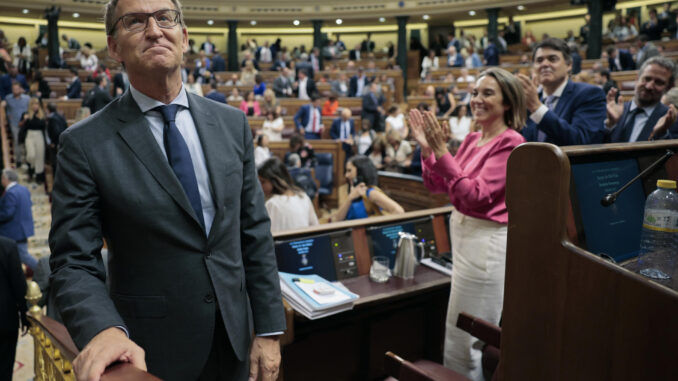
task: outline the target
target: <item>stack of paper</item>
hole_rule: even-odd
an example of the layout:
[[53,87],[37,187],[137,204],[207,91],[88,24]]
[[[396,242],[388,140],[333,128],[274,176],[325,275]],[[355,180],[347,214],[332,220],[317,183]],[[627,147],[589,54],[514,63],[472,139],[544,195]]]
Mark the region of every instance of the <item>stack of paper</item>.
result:
[[309,319],[316,319],[352,309],[354,302],[359,296],[316,275],[301,275],[279,272],[280,283],[282,294],[294,310],[298,312]]

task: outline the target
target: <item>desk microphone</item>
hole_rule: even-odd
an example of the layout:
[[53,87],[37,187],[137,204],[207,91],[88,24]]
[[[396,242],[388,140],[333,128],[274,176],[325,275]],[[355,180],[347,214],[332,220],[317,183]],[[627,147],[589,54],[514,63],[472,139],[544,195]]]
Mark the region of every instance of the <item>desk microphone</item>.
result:
[[640,178],[653,171],[659,166],[669,159],[674,153],[672,150],[667,149],[664,155],[645,169],[615,192],[605,195],[600,201],[602,206],[605,207],[612,205],[616,200],[619,195],[628,187],[635,182]]

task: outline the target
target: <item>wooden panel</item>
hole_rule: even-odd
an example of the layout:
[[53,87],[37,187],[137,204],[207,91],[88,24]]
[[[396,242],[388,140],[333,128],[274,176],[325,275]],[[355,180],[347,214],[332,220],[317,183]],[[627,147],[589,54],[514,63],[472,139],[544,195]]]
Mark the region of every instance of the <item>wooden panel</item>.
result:
[[652,282],[617,265],[607,262],[569,242],[566,235],[570,189],[570,165],[568,157],[604,154],[609,161],[614,157],[625,158],[632,152],[662,153],[665,148],[678,148],[676,141],[580,146],[562,149],[549,144],[535,143],[523,144],[514,150],[508,161],[507,202],[509,217],[500,378],[506,380],[528,379],[551,380],[605,380],[674,379],[678,371],[678,364],[675,360],[675,348],[678,341],[678,292]]
[[[367,236],[365,227],[359,227],[352,230],[352,236],[354,248],[354,253],[356,253],[356,257],[358,270],[359,275],[368,275],[371,265],[371,258],[369,254],[369,250]],[[363,255],[357,255],[357,253],[361,253]]]
[[432,222],[436,242],[436,246],[438,253],[451,252],[451,241],[449,237],[449,233],[445,219],[448,217],[445,215],[436,215]]
[[390,197],[397,202],[407,211],[419,210],[426,209],[448,205],[450,200],[446,194],[432,194],[424,185],[420,177],[380,171],[379,174],[379,187]]

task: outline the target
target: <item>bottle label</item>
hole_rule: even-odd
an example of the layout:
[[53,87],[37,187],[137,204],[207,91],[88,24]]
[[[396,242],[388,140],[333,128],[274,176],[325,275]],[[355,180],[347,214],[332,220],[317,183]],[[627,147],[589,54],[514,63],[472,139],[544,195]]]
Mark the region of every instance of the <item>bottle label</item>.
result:
[[643,228],[655,231],[675,233],[678,232],[678,213],[672,210],[654,209],[649,209],[645,211],[643,224]]

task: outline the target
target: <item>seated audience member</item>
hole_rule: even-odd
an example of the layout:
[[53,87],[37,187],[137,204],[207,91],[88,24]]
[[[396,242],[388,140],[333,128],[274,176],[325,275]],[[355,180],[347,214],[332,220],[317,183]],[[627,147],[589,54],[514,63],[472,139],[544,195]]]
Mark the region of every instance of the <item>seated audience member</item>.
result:
[[274,80],[273,85],[273,89],[277,97],[289,97],[293,96],[293,91],[292,82],[290,79],[290,72],[287,67],[283,67],[281,71],[279,76]]
[[283,118],[276,113],[274,109],[268,109],[266,115],[266,119],[263,123],[262,128],[262,133],[268,136],[269,141],[282,141],[282,132],[284,128],[284,123]]
[[110,91],[105,90],[108,83],[108,79],[105,75],[95,78],[95,86],[89,91],[87,95],[83,101],[82,106],[89,107],[92,114],[96,113],[110,103],[113,99],[110,94]]
[[261,114],[259,103],[255,98],[254,94],[251,90],[245,93],[245,97],[240,104],[240,109],[248,116],[260,116]]
[[278,158],[274,157],[265,161],[258,169],[258,175],[266,200],[265,206],[271,221],[271,231],[272,233],[318,225],[318,220],[312,202],[303,189],[295,185],[293,180],[283,163]]
[[206,98],[222,103],[227,103],[225,95],[217,90],[218,86],[216,81],[211,81],[210,86],[210,90],[205,96]]
[[579,74],[581,71],[582,62],[582,58],[580,54],[579,53],[579,46],[574,42],[568,42],[568,46],[570,49],[572,62],[572,66],[571,73],[574,75]]
[[449,125],[451,134],[453,139],[462,142],[469,133],[471,129],[472,119],[468,114],[468,105],[459,105],[453,115],[449,120]]
[[521,74],[516,75],[523,85],[529,117],[526,126],[521,132],[528,141],[548,142],[557,145],[590,144],[602,143],[605,135],[604,123],[606,112],[606,104],[605,95],[600,88],[589,84],[572,82],[569,78],[571,67],[571,59],[568,46],[560,39],[548,38],[537,44],[533,52],[533,66],[541,86],[541,91],[528,76]]
[[459,53],[457,51],[456,47],[452,46],[449,46],[447,50],[447,66],[450,67],[460,67],[464,66],[464,60],[463,56]]
[[663,29],[663,25],[658,18],[656,8],[650,8],[648,12],[649,17],[648,21],[644,22],[640,29],[640,33],[644,34],[648,36],[649,40],[660,40],[662,33]]
[[322,116],[336,116],[339,108],[339,104],[337,96],[335,94],[331,94],[325,102],[322,107],[322,111],[321,112]]
[[232,74],[230,78],[225,84],[227,86],[242,86],[243,84],[240,80],[237,74]]
[[313,94],[310,99],[309,103],[304,105],[299,108],[293,119],[298,133],[303,134],[306,139],[320,139],[322,132],[322,119],[320,107],[320,98],[317,94]]
[[385,150],[384,162],[387,167],[394,168],[409,166],[410,162],[411,162],[413,150],[409,142],[402,139],[399,132],[392,130],[386,136],[387,144]]
[[316,85],[313,79],[310,77],[308,69],[300,69],[298,73],[298,81],[293,84],[294,89],[299,99],[311,99],[312,95],[318,93]]
[[406,124],[405,120],[405,116],[398,105],[396,104],[389,108],[388,115],[385,120],[385,133],[389,134],[389,131],[394,130],[398,131],[402,138],[405,139],[409,136],[409,130]]
[[266,114],[270,111],[274,111],[277,115],[281,115],[282,109],[280,105],[280,101],[277,99],[275,94],[273,90],[269,88],[265,91],[262,99],[260,102],[261,113]]
[[[654,43],[650,42],[648,36],[644,34],[641,34],[638,39],[637,44],[638,51],[635,55],[636,67],[640,67],[646,60],[652,57],[661,55],[659,49]],[[634,48],[633,46],[630,48]]]
[[225,71],[226,69],[226,64],[224,59],[221,54],[214,54],[212,58],[212,63],[210,68],[209,68],[212,73],[221,72]]
[[338,79],[331,82],[331,92],[338,95],[340,97],[345,97],[349,96],[349,81],[345,72],[340,72]]
[[610,89],[614,88],[618,88],[616,81],[611,78],[610,71],[604,69],[595,73],[594,78],[594,82],[602,87],[605,94],[609,92]]
[[373,141],[369,149],[368,157],[372,162],[375,167],[380,170],[384,168],[384,161],[386,146],[387,145],[386,140],[383,136],[377,136]]
[[271,157],[271,153],[268,146],[269,140],[267,134],[261,134],[256,136],[255,141],[256,139],[256,145],[254,150],[254,154],[255,166],[258,167],[264,162]]
[[348,197],[345,202],[340,205],[338,209],[331,217],[332,222],[357,219],[386,214],[396,214],[403,213],[404,209],[396,202],[390,198],[377,187],[378,183],[378,173],[376,168],[370,159],[362,155],[353,156],[347,163],[345,176],[349,185],[349,192]]
[[434,70],[439,68],[439,60],[436,54],[435,50],[431,49],[428,55],[423,58],[421,66],[421,78],[423,79]]
[[505,202],[507,160],[513,149],[526,140],[516,130],[524,125],[526,105],[521,83],[510,73],[501,69],[489,69],[480,75],[471,103],[474,119],[481,127],[481,132],[468,135],[454,158],[447,149],[446,132],[432,113],[421,113],[415,110],[410,113],[410,123],[413,136],[421,147],[422,177],[427,188],[433,193],[446,193],[456,209],[451,217],[451,244],[455,259],[446,325],[444,352],[444,365],[472,379],[483,379],[481,362],[482,352],[479,340],[456,327],[458,314],[463,311],[470,313],[494,324],[498,324],[501,316],[504,291],[504,281],[508,214]]
[[231,91],[231,92],[227,99],[228,102],[239,102],[243,101],[244,98],[240,95],[240,92],[238,88],[236,87],[234,87]]
[[456,101],[453,94],[442,88],[438,88],[435,93],[436,107],[436,112],[437,116],[447,119],[456,107]]
[[608,66],[610,71],[620,71],[635,70],[636,65],[630,52],[625,49],[620,49],[612,46],[607,49],[608,57]]
[[300,168],[301,168],[301,161],[300,156],[296,153],[289,153],[286,157],[286,166],[291,169]]
[[352,76],[349,83],[349,90],[348,97],[361,97],[365,92],[371,80],[366,76],[362,67],[359,67],[356,75]]
[[82,47],[80,52],[79,57],[81,68],[90,72],[94,72],[98,66],[98,57],[94,54],[92,46],[90,43],[85,43],[85,46]]
[[330,135],[332,139],[342,142],[342,147],[346,154],[346,159],[350,158],[353,154],[354,137],[356,133],[355,126],[350,109],[344,108],[341,112],[340,117],[333,120],[330,131]]
[[[0,78],[0,100],[5,98],[7,95],[12,94],[12,86],[15,82],[20,84],[24,91],[29,91],[29,86],[25,76],[17,71],[19,70],[9,62],[6,65],[7,69],[7,73],[3,74]],[[77,76],[77,69],[76,71],[76,78]]]
[[483,66],[482,61],[479,56],[475,51],[473,47],[469,46],[470,47],[466,50],[468,51],[468,55],[465,60],[465,67],[468,68],[478,68],[482,66]]
[[266,90],[266,84],[263,80],[263,77],[259,73],[255,75],[255,83],[253,89],[254,94],[256,98],[258,98],[263,97],[264,93]]
[[369,86],[368,90],[362,98],[362,119],[366,119],[370,121],[370,124],[374,130],[378,132],[383,131],[383,124],[382,126],[383,118],[385,113],[383,107],[382,107],[385,101],[384,96],[378,93],[379,85],[373,81]]
[[653,131],[659,120],[667,113],[668,107],[660,102],[662,97],[674,83],[676,64],[670,59],[661,56],[651,58],[645,61],[638,74],[633,97],[631,101],[620,104],[617,99],[617,88],[612,88],[607,95],[607,133],[605,142],[628,142],[645,141],[655,138],[663,138],[664,133],[674,121],[666,118],[662,121],[667,125],[658,125],[658,129],[662,131],[661,135],[656,136],[657,131]]
[[372,144],[375,138],[376,134],[372,128],[371,130],[371,125],[368,119],[361,119],[361,128],[360,132],[356,135],[356,143],[358,154],[362,155],[366,155]]
[[195,77],[193,73],[189,73],[187,77],[187,81],[184,85],[187,91],[200,96],[203,96],[202,85],[196,82]]
[[247,60],[244,67],[242,69],[240,75],[240,82],[244,85],[255,85],[255,77],[258,72],[254,65],[252,60]]
[[300,167],[308,168],[315,167],[317,161],[315,157],[314,151],[311,145],[305,142],[303,135],[299,134],[294,134],[290,139],[289,144],[290,152],[298,155],[301,161],[300,163]]

